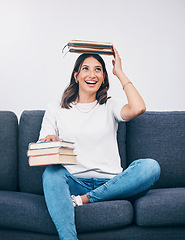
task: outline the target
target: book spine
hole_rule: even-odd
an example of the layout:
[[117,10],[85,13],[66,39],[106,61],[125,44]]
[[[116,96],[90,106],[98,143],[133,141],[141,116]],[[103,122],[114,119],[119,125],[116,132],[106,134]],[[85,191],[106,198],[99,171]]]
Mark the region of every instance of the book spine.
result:
[[50,153],[52,154],[48,154],[34,155],[29,156],[33,158],[42,157],[52,156],[59,155],[72,156],[78,156],[76,154],[66,153]]
[[34,162],[33,164],[32,160],[29,160],[29,166],[34,166],[32,167],[36,166],[40,166],[53,165],[57,165],[60,163],[36,163]]
[[111,52],[107,52],[101,51],[96,50],[98,51],[83,50],[71,49],[69,49],[69,52],[78,53],[88,53],[101,54],[108,55],[112,55],[115,53]]
[[68,46],[77,47],[88,47],[86,48],[90,47],[88,48],[93,48],[106,49],[104,48],[108,49],[112,49],[112,46],[108,45],[104,45],[92,44],[76,43],[69,43]]
[[38,150],[43,149],[41,150],[48,149],[57,149],[55,148],[60,149],[65,149],[74,150],[74,147],[62,146],[48,146],[50,147],[40,148],[33,148],[29,149],[28,147],[28,150],[33,151],[34,150]]

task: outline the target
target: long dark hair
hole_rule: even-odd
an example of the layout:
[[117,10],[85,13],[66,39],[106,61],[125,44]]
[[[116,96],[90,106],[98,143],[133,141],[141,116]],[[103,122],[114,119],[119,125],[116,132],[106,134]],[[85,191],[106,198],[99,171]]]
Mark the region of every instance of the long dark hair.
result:
[[79,86],[76,82],[73,74],[77,72],[77,76],[78,75],[81,69],[81,67],[83,63],[86,58],[92,57],[99,61],[101,64],[103,69],[104,77],[105,75],[104,81],[98,90],[96,94],[96,98],[99,104],[103,104],[106,103],[106,102],[109,97],[107,97],[107,92],[109,88],[109,81],[107,71],[105,65],[105,63],[101,56],[97,54],[87,54],[83,53],[85,54],[81,54],[77,59],[74,66],[73,72],[72,72],[69,86],[66,88],[63,94],[61,102],[61,107],[63,108],[70,109],[71,107],[70,103],[71,104],[74,100],[75,101],[78,96],[79,90]]

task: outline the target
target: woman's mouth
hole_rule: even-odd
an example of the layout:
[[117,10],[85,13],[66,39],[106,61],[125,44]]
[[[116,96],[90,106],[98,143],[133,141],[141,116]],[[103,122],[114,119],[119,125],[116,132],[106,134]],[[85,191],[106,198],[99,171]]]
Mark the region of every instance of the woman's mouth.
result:
[[91,80],[86,80],[88,81],[84,81],[89,85],[94,85],[98,82],[97,81]]

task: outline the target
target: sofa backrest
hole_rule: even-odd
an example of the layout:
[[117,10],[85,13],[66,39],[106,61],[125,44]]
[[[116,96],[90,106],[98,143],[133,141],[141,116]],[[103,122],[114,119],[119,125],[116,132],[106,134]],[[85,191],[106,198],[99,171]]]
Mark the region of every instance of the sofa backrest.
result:
[[[142,158],[152,158],[157,160],[161,167],[161,175],[159,180],[155,187],[157,188],[176,187],[184,187],[185,185],[185,128],[185,112],[147,112],[131,121],[119,123],[118,133],[117,135],[120,157],[121,155],[122,165],[124,169],[134,160]],[[19,127],[19,182],[21,191],[40,194],[43,194],[42,185],[42,174],[45,168],[46,167],[30,167],[28,164],[27,152],[28,144],[31,142],[36,142],[38,139],[44,111],[24,111],[21,117]]]
[[117,137],[118,147],[119,153],[121,160],[121,164],[124,170],[125,168],[126,170],[127,165],[126,156],[126,122],[120,122],[118,126]]
[[18,133],[18,121],[16,116],[13,112],[7,111],[0,111],[0,190],[6,190],[13,191],[17,190],[18,186],[18,145],[17,141]]
[[128,122],[127,123],[126,143],[127,149],[127,158],[128,164],[137,159],[148,158],[152,158],[158,161],[161,167],[161,175],[159,180],[155,187],[158,188],[183,187],[185,186],[185,112],[147,112],[140,116]]
[[44,111],[40,110],[36,110],[32,111],[24,111],[21,116],[19,126],[19,179],[19,183],[20,191],[25,192],[40,194],[43,194],[42,185],[42,174],[45,168],[45,167],[41,166],[37,167],[30,167],[28,163],[28,159],[27,155],[28,145],[31,142],[36,142],[38,139],[43,117],[44,115]]

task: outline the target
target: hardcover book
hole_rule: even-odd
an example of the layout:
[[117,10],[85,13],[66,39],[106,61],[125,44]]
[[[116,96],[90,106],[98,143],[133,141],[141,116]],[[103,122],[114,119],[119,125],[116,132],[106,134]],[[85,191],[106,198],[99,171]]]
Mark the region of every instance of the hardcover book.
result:
[[63,141],[45,141],[47,142],[42,142],[30,143],[28,146],[27,156],[29,157],[28,161],[30,166],[53,165],[51,164],[76,164],[76,156],[74,153],[74,144],[73,142]]
[[50,147],[46,148],[36,149],[28,150],[27,152],[27,156],[33,156],[42,155],[49,154],[60,153],[64,153],[73,154],[73,152],[74,148],[64,147]]
[[42,142],[30,143],[28,147],[29,150],[36,149],[48,148],[55,147],[65,147],[74,148],[74,142],[64,141],[58,140],[60,141],[50,141]]
[[65,47],[63,48],[62,53],[64,53],[64,50],[67,46],[68,48],[68,50],[66,54],[65,55],[69,52],[80,53],[92,53],[99,54],[110,55],[114,55],[113,47],[112,43],[106,42],[99,42],[91,41],[75,40],[71,40],[73,41],[69,41]]
[[53,165],[51,164],[76,164],[76,155],[72,154],[66,154],[58,153],[56,154],[50,154],[44,155],[30,156],[29,159],[29,165],[32,166]]

